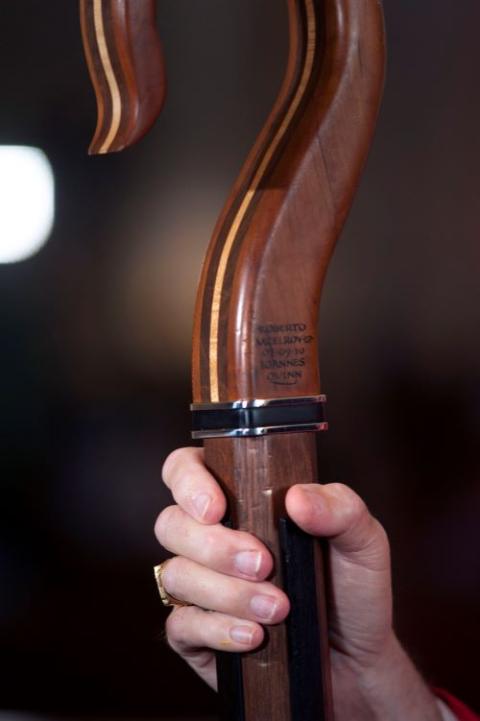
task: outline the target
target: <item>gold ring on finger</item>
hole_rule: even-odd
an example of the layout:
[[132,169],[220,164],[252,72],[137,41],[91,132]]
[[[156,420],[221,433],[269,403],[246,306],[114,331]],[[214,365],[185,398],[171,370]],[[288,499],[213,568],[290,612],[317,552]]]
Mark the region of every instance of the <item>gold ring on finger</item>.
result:
[[188,606],[192,605],[173,596],[166,591],[163,581],[163,574],[166,566],[171,559],[167,559],[167,560],[154,567],[154,574],[162,603],[166,607]]

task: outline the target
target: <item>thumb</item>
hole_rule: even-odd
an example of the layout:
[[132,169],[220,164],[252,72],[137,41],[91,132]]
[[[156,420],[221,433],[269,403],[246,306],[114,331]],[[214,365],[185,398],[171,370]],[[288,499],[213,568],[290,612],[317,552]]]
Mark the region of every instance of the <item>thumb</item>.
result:
[[386,534],[380,523],[372,516],[363,500],[348,486],[336,483],[326,485],[312,484],[298,485],[289,489],[285,501],[288,514],[297,525],[311,535],[329,538],[331,547],[350,559],[375,570],[383,570],[389,566],[389,546]]

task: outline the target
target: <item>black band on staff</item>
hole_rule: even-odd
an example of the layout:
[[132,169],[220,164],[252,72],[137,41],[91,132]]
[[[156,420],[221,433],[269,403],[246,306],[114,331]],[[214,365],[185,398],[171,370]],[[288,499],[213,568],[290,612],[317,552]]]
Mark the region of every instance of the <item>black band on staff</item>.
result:
[[325,411],[326,396],[320,396],[238,401],[230,403],[192,404],[192,438],[197,439],[215,437],[237,437],[260,436],[273,433],[311,431],[322,431],[328,428]]
[[[321,635],[328,637],[327,629],[321,629],[318,613],[318,602],[315,575],[315,555],[314,546],[318,541],[302,531],[289,519],[280,517],[279,528],[284,589],[289,597],[297,600],[292,605],[290,613],[286,620],[287,633],[289,648],[289,665],[291,721],[327,721],[325,713],[327,689],[325,685],[326,674],[324,664],[328,664],[328,660],[322,656]],[[302,644],[298,643],[298,638],[302,638]]]

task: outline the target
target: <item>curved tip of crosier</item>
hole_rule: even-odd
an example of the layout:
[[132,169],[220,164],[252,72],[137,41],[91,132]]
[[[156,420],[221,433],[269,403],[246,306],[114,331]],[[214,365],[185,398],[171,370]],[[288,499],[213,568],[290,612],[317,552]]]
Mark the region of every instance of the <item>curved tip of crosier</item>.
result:
[[151,129],[161,112],[163,108],[165,100],[165,88],[162,88],[162,92],[158,96],[155,103],[136,103],[125,112],[125,116],[129,121],[125,123],[126,127],[120,127],[112,138],[109,132],[109,127],[104,124],[98,125],[93,139],[90,144],[88,151],[88,155],[104,155],[122,151],[134,145],[142,139]]
[[[121,151],[128,147],[125,143],[119,144],[114,144],[107,148],[99,147],[98,143],[92,142],[88,149],[88,155],[91,156],[106,155]],[[131,146],[134,143],[130,143]]]

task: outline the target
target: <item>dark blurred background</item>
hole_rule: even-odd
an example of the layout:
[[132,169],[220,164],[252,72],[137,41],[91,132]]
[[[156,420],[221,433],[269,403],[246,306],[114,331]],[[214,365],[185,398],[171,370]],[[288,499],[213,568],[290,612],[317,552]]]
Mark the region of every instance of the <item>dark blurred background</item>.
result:
[[[169,499],[159,480],[162,461],[169,451],[189,441],[189,353],[193,304],[200,265],[216,216],[279,87],[288,46],[284,0],[160,0],[157,13],[170,77],[168,104],[151,134],[137,147],[114,157],[89,158],[85,152],[95,125],[95,104],[84,65],[75,0],[0,2],[0,144],[35,145],[47,153],[56,177],[56,221],[50,240],[35,257],[0,267],[1,347],[1,433],[0,618],[1,642],[0,708],[66,716],[202,717],[215,713],[215,699],[168,650],[162,636],[164,616],[150,570],[163,556],[151,532],[156,516]],[[445,687],[479,709],[480,475],[480,179],[479,0],[387,0],[386,9],[389,51],[388,80],[376,140],[358,196],[329,272],[321,313],[321,364],[324,390],[329,396],[330,433],[322,441],[321,480],[347,480],[362,494],[386,527],[392,542],[398,632],[430,682]]]

